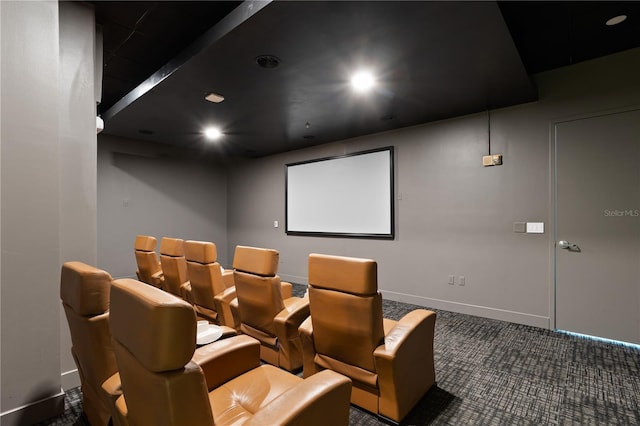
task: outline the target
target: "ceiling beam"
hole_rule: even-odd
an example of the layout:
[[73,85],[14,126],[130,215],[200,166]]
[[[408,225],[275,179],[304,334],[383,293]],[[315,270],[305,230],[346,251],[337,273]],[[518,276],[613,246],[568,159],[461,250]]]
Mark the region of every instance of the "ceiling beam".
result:
[[266,6],[273,0],[246,0],[219,22],[183,50],[176,56],[149,77],[130,92],[123,97],[105,112],[102,117],[106,123],[112,118],[159,84],[200,52],[219,40],[241,25]]

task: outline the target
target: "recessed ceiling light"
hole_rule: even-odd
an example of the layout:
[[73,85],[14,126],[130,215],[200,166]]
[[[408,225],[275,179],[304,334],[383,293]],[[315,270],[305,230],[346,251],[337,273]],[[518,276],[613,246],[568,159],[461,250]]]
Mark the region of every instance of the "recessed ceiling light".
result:
[[214,127],[210,127],[210,128],[205,129],[204,134],[207,139],[211,140],[215,140],[220,138],[222,134],[222,133],[219,128]]
[[279,63],[281,62],[279,58],[273,55],[261,55],[256,58],[256,62],[260,67],[268,69],[272,69],[277,67],[281,64]]
[[224,101],[225,98],[222,95],[211,92],[205,96],[205,99],[210,102],[216,103],[220,103]]
[[613,26],[621,23],[627,19],[627,16],[623,14],[613,17],[606,21],[606,25],[609,26]]
[[358,92],[365,92],[371,89],[375,84],[375,80],[372,74],[368,71],[359,71],[352,76],[351,80],[351,84],[354,90]]

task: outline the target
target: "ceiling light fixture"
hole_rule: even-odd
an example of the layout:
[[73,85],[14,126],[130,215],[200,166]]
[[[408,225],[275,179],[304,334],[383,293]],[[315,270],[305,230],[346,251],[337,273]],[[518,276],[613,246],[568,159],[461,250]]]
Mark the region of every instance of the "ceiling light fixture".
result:
[[621,23],[627,19],[627,16],[623,14],[616,16],[611,18],[606,21],[606,25],[609,26],[613,26]]
[[270,69],[272,69],[277,67],[280,65],[280,61],[281,62],[279,58],[273,55],[261,55],[255,58],[256,62],[261,68]]
[[205,96],[205,99],[210,102],[216,103],[220,103],[224,101],[225,98],[222,95],[211,92]]
[[219,128],[211,127],[206,129],[205,128],[204,134],[207,139],[211,140],[215,140],[220,138],[222,134],[222,133]]
[[370,72],[366,71],[359,71],[352,76],[351,80],[351,84],[354,90],[361,93],[365,92],[371,89],[375,84],[375,80],[373,76]]

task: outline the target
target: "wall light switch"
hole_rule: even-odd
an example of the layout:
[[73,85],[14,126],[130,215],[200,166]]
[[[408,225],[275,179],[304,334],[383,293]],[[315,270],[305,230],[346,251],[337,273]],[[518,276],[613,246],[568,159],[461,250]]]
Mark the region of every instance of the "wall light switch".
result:
[[279,227],[279,223],[276,219],[276,221],[274,221],[274,228],[278,228]]
[[526,223],[524,222],[513,222],[513,232],[518,233],[525,233],[526,231]]
[[449,275],[448,280],[448,284],[450,285],[454,285],[455,278],[454,275]]
[[526,232],[529,233],[537,233],[541,234],[544,233],[544,223],[542,222],[527,222],[526,225]]

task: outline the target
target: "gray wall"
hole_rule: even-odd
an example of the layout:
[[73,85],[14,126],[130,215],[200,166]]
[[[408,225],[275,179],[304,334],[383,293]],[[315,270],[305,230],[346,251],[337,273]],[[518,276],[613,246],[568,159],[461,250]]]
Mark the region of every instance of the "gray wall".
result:
[[[95,119],[96,107],[94,84],[95,33],[94,12],[90,6],[69,2],[60,2],[59,6],[60,36],[60,90],[59,94],[60,152],[60,243],[60,263],[75,260],[95,265],[97,261],[97,219],[96,215],[97,201],[97,151]],[[60,305],[61,330],[61,365],[63,390],[81,385],[76,366],[70,351],[71,341],[64,310]]]
[[100,134],[98,140],[98,265],[116,277],[135,277],[136,266],[133,246],[136,234],[152,235],[158,239],[158,247],[163,236],[179,238],[212,241],[219,247],[219,261],[226,265],[227,227],[226,207],[227,189],[225,169],[212,162],[208,163],[192,154],[184,153],[183,149],[162,145],[157,145]]
[[[480,159],[487,154],[487,114],[478,114],[369,136],[245,162],[229,169],[228,256],[232,256],[234,245],[241,244],[271,247],[280,251],[280,276],[295,282],[306,283],[307,254],[314,252],[372,258],[378,261],[380,287],[386,298],[543,327],[552,327],[553,298],[552,217],[550,126],[553,120],[640,103],[640,48],[608,57],[541,74],[536,77],[541,99],[537,102],[491,111],[491,152],[504,154],[504,166],[483,168]],[[388,145],[396,146],[396,197],[396,237],[395,241],[300,237],[286,236],[284,232],[284,173],[286,163],[353,152]],[[547,227],[544,235],[513,233],[514,221],[543,221]],[[448,285],[448,275],[456,275],[456,285]],[[459,286],[459,276],[466,276],[466,286]],[[283,226],[277,229],[272,226],[277,219]]]
[[[56,278],[59,274],[59,224],[58,201],[59,190],[58,55],[58,7],[56,3],[0,2],[1,56],[1,128],[0,139],[1,253],[0,286],[1,294],[1,390],[0,411],[2,424],[19,423],[25,413],[11,411],[41,400],[47,401],[45,411],[54,411],[60,399],[60,361],[59,300]],[[25,41],[35,48],[24,49]]]
[[95,262],[96,245],[95,134],[95,112],[93,74],[93,41],[94,27],[93,10],[84,4],[66,3],[58,7],[58,2],[0,2],[1,71],[0,142],[1,155],[0,199],[2,207],[0,230],[1,261],[0,265],[1,331],[0,372],[1,376],[0,421],[3,425],[28,424],[56,415],[63,409],[63,400],[61,372],[73,369],[68,335],[61,327],[61,306],[59,296],[60,262],[72,258]]

